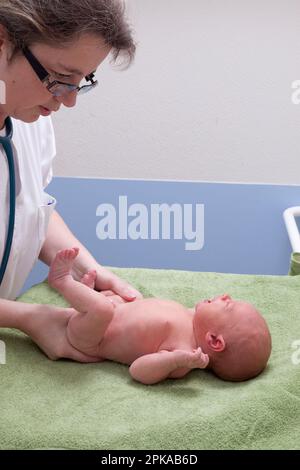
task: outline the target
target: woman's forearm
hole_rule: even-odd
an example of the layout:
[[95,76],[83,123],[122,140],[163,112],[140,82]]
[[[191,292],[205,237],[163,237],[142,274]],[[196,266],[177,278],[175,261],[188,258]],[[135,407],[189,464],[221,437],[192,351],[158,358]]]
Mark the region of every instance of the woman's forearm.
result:
[[75,246],[80,248],[79,254],[75,261],[72,274],[76,280],[80,280],[83,274],[85,274],[88,269],[97,269],[98,264],[94,257],[90,253],[73,234],[57,211],[54,211],[50,219],[46,238],[39,256],[40,260],[49,266],[53,260],[57,252],[62,249],[75,247]]
[[4,299],[0,299],[0,328],[13,328],[18,329],[24,331],[26,328],[27,318],[38,305],[7,300]]
[[50,359],[55,360],[62,358],[67,358],[81,362],[99,362],[98,358],[89,356],[75,349],[69,342],[67,336],[67,329],[68,323],[74,312],[72,308],[62,308],[45,304],[34,304],[11,301],[0,299],[0,333],[2,328],[14,328],[20,330],[30,337]]

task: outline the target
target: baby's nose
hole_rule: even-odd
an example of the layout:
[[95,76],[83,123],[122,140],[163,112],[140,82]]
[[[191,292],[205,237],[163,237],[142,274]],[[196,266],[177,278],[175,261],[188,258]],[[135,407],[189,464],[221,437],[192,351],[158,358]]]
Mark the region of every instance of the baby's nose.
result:
[[226,294],[225,294],[221,296],[221,300],[227,301],[225,300],[231,300],[231,299],[230,295]]

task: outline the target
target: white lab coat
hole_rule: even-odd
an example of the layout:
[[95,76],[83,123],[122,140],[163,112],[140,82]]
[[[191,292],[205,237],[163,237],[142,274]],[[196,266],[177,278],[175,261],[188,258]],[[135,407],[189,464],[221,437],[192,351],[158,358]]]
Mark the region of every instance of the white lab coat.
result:
[[[52,162],[56,152],[55,140],[51,117],[40,117],[38,121],[29,124],[12,118],[13,126],[13,147],[16,176],[16,206],[15,227],[12,248],[4,278],[0,288],[0,298],[12,300],[16,299],[34,265],[37,260],[46,236],[49,219],[56,205],[56,200],[44,191],[52,178]],[[0,263],[2,260],[7,232],[9,213],[9,176],[7,160],[2,146],[0,144]],[[5,129],[0,130],[0,135],[6,135]]]

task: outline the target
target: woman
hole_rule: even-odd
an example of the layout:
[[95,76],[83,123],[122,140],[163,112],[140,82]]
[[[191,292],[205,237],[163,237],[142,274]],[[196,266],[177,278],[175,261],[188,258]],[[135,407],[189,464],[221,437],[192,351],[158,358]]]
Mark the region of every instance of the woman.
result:
[[[0,288],[0,328],[17,328],[29,335],[52,360],[64,357],[84,362],[95,360],[71,347],[66,338],[66,326],[73,310],[43,305],[14,302],[37,258],[50,265],[57,251],[65,247],[79,246],[80,252],[73,274],[79,281],[89,269],[95,269],[97,273],[95,289],[113,297],[115,301],[131,301],[140,296],[133,288],[101,266],[73,235],[55,209],[55,200],[44,191],[52,177],[51,165],[55,152],[55,143],[50,114],[59,110],[62,105],[69,107],[75,106],[78,93],[92,91],[96,84],[95,71],[111,52],[115,60],[121,55],[127,55],[130,63],[134,56],[135,48],[130,29],[125,19],[123,6],[115,0],[2,0],[0,4],[0,79],[6,90],[5,101],[0,99],[0,136],[5,136],[13,123],[13,136],[12,141],[14,164],[16,175],[16,204],[15,227],[10,256]],[[9,217],[9,171],[4,149],[0,144],[0,264],[3,257]]]

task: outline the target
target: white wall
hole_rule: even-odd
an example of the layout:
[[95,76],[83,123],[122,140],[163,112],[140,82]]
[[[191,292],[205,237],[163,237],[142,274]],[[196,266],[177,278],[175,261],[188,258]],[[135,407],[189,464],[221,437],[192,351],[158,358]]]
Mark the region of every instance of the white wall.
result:
[[98,70],[99,88],[89,95],[79,97],[77,107],[73,109],[62,109],[54,119],[57,138],[58,154],[55,164],[55,175],[118,178],[166,179],[294,184],[300,184],[300,107],[291,103],[291,83],[300,77],[300,1],[294,0],[128,0],[130,17],[133,22],[139,44],[135,64],[126,72],[115,71],[108,62]]

